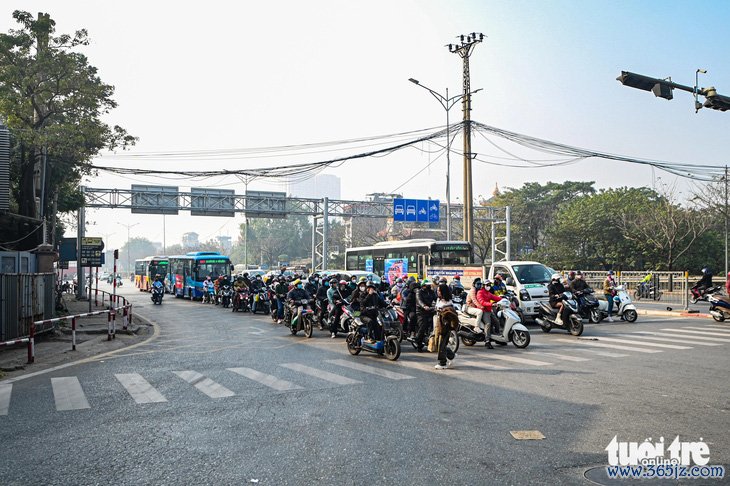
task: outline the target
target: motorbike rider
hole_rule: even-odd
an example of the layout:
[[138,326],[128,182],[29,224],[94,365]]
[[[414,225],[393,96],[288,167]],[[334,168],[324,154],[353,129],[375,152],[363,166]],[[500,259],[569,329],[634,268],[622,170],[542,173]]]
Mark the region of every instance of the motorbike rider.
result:
[[368,337],[367,342],[374,343],[381,339],[379,326],[377,321],[378,313],[378,309],[387,306],[378,293],[376,284],[371,281],[366,283],[366,292],[362,294],[360,301],[361,315],[361,320],[367,325],[368,331]]
[[152,287],[156,289],[161,289],[162,291],[160,294],[160,300],[162,300],[164,293],[164,281],[160,274],[156,274],[154,278],[154,280],[152,284]]
[[464,291],[464,287],[462,283],[461,282],[461,276],[459,275],[455,275],[452,281],[449,286],[452,293],[452,295],[457,295]]
[[482,306],[483,312],[483,322],[486,328],[486,347],[489,349],[493,349],[490,341],[491,337],[492,329],[499,329],[499,321],[493,311],[493,304],[500,301],[502,298],[496,295],[492,292],[492,281],[486,280],[479,290],[476,293],[476,301]]
[[614,277],[614,272],[611,270],[609,270],[606,278],[603,283],[603,288],[604,296],[607,301],[607,311],[608,315],[607,320],[609,322],[613,322],[612,314],[613,306],[613,298],[616,294],[615,287],[618,285]]
[[713,275],[711,270],[707,267],[702,269],[702,276],[700,280],[695,285],[691,290],[692,294],[697,298],[702,297],[704,291],[711,287],[712,287],[712,279]]
[[582,292],[589,288],[588,284],[585,280],[581,271],[577,271],[574,279],[570,285],[569,290],[575,294],[579,297]]
[[403,300],[405,320],[405,330],[410,333],[411,338],[415,339],[417,328],[417,316],[416,318],[417,304],[416,299],[419,286],[417,281],[414,280],[409,283],[408,290],[404,289],[402,294],[404,295]]
[[303,284],[300,279],[295,279],[292,283],[293,289],[289,291],[286,297],[288,303],[291,317],[290,323],[294,321],[294,319],[300,317],[303,305],[301,300],[305,300],[309,301],[311,298],[310,294],[305,290]]
[[209,295],[210,289],[214,289],[214,283],[211,275],[208,275],[204,281],[203,282],[203,297],[200,302],[206,303],[206,299],[209,299]]
[[274,286],[274,294],[276,295],[277,313],[277,324],[281,323],[284,316],[284,304],[286,296],[289,291],[288,286],[286,282],[286,279],[283,275],[278,277],[276,284]]
[[238,276],[236,280],[233,285],[234,295],[233,303],[232,307],[234,312],[238,308],[239,302],[241,298],[241,293],[247,291],[250,287],[246,284],[243,276]]
[[332,304],[330,326],[331,338],[335,338],[340,319],[343,312],[342,308],[350,294],[348,290],[348,282],[343,279],[338,282],[336,277],[333,277],[330,281],[330,287],[327,293],[327,297],[330,304]]
[[242,276],[243,281],[245,284],[247,288],[251,288],[252,281],[251,280],[248,272],[244,272]]
[[402,301],[402,293],[404,289],[404,285],[403,280],[400,276],[396,280],[395,284],[391,287],[390,291],[390,295],[393,300]]
[[304,289],[311,295],[309,296],[313,296],[316,294],[317,290],[317,286],[315,274],[311,274],[308,278],[304,285]]
[[257,305],[258,299],[257,294],[261,289],[266,288],[261,275],[256,275],[254,279],[251,281],[251,285],[249,287],[250,291],[249,298],[249,304],[251,308],[253,313],[255,313]]
[[475,278],[472,283],[472,287],[467,295],[464,308],[464,312],[468,315],[476,318],[476,323],[475,332],[479,333],[483,332],[484,324],[484,307],[479,302],[476,297],[477,292],[482,288],[483,284],[481,278]]
[[364,297],[366,293],[367,281],[364,276],[359,279],[356,287],[354,288],[352,292],[350,301],[353,309],[356,310],[361,310],[360,306],[360,302]]
[[653,276],[652,272],[649,272],[640,282],[640,294],[643,296],[648,296],[650,283],[653,278]]
[[492,292],[494,295],[501,296],[506,294],[507,290],[506,286],[500,274],[496,274],[494,277],[494,281],[492,287]]
[[564,291],[566,290],[562,282],[561,274],[556,273],[551,276],[551,281],[548,286],[549,300],[551,307],[552,307],[558,310],[557,315],[555,320],[556,324],[561,325],[567,321],[568,317],[566,314],[566,308],[562,299]]
[[330,286],[330,280],[323,279],[321,285],[317,289],[315,296],[316,301],[318,302],[319,308],[319,313],[317,316],[318,321],[320,324],[320,329],[322,329],[322,324],[325,322],[327,313],[328,293]]
[[576,278],[576,271],[571,270],[567,275],[563,284],[566,289],[569,289]]
[[458,327],[458,318],[452,302],[452,295],[451,290],[448,284],[444,283],[439,285],[437,289],[436,313],[433,318],[435,335],[438,336],[438,362],[435,369],[446,369],[455,356],[453,354],[449,357],[448,343],[451,330]]
[[436,295],[434,291],[430,280],[426,279],[422,283],[421,287],[416,293],[416,315],[418,323],[418,331],[415,340],[419,352],[423,352],[424,342],[423,342],[428,330],[433,325],[433,317],[436,311],[435,307],[436,299]]

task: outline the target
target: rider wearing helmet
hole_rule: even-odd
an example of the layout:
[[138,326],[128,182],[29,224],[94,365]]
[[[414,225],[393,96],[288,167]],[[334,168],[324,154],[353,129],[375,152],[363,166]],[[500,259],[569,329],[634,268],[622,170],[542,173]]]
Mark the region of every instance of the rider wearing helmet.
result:
[[377,291],[377,287],[374,282],[370,281],[366,283],[366,291],[362,298],[360,303],[361,313],[361,320],[367,325],[368,331],[368,342],[373,343],[381,338],[377,321],[378,309],[386,306],[384,302]]
[[360,310],[360,301],[364,298],[366,294],[367,280],[365,276],[363,276],[358,279],[357,285],[352,292],[350,300],[354,310]]
[[347,281],[343,279],[338,282],[336,277],[333,277],[330,281],[330,287],[327,293],[327,298],[331,307],[330,318],[330,326],[331,338],[335,338],[336,336],[338,325],[343,312],[342,307],[344,305],[349,294],[347,290]]
[[563,325],[563,321],[567,321],[567,315],[565,315],[565,306],[562,300],[563,294],[565,292],[565,288],[562,282],[562,276],[558,273],[556,273],[551,276],[551,281],[548,287],[549,299],[550,305],[554,308],[558,309],[558,312],[555,321],[557,325]]
[[277,282],[274,286],[274,292],[276,296],[277,312],[277,324],[281,323],[284,316],[284,303],[286,296],[288,292],[288,286],[285,278],[283,275],[278,277]]
[[309,293],[305,290],[302,282],[299,278],[292,282],[293,288],[288,293],[286,297],[291,314],[291,322],[294,322],[295,317],[300,317],[304,305],[301,301],[309,301],[311,297]]
[[490,341],[492,329],[494,328],[498,328],[499,322],[493,311],[493,303],[499,302],[501,298],[493,293],[492,292],[492,288],[493,284],[490,280],[486,280],[481,288],[477,291],[476,296],[477,302],[483,307],[483,318],[484,324],[489,324],[486,328],[486,348],[493,349]]
[[617,283],[614,277],[614,272],[611,270],[609,270],[606,278],[603,283],[603,292],[608,304],[607,309],[608,316],[607,319],[608,322],[613,322],[612,314],[613,306],[613,298],[616,292],[615,289]]
[[326,279],[322,279],[321,284],[317,289],[315,296],[315,298],[319,305],[319,312],[317,316],[318,322],[319,320],[320,329],[323,329],[323,324],[326,319],[327,309],[328,295],[328,291],[330,287],[330,280]]
[[711,270],[707,267],[702,269],[702,276],[701,278],[694,287],[692,287],[691,291],[695,298],[699,298],[703,296],[705,291],[711,287],[712,287],[712,279],[713,275]]
[[424,345],[423,341],[429,328],[433,325],[433,317],[435,314],[436,295],[430,281],[427,279],[422,282],[421,288],[416,292],[416,313],[419,325],[417,334],[415,340],[418,352],[422,352]]
[[476,295],[478,291],[482,289],[483,285],[481,278],[477,278],[472,281],[472,286],[467,295],[464,310],[464,312],[468,315],[476,318],[476,323],[475,332],[481,333],[484,327],[484,306],[481,305],[477,299]]

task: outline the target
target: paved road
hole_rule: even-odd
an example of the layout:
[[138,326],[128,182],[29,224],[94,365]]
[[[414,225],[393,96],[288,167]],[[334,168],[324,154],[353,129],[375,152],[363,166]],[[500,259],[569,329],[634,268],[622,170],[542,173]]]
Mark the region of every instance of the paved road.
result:
[[[152,306],[147,295],[123,287],[141,313],[157,323],[159,334],[143,345],[107,357],[9,383],[0,383],[0,429],[2,433],[0,476],[4,484],[243,484],[256,479],[262,484],[584,484],[584,470],[607,463],[605,448],[614,436],[630,441],[662,437],[707,441],[713,464],[730,464],[730,396],[727,379],[730,326],[696,319],[640,318],[637,323],[588,325],[581,340],[555,330],[548,335],[534,328],[529,349],[462,347],[452,370],[434,370],[435,355],[404,348],[400,361],[390,362],[372,355],[349,356],[343,341],[316,330],[313,338],[294,337],[267,317],[236,314],[216,307],[167,297],[162,306]],[[534,441],[514,440],[509,431],[538,430],[547,438]]]

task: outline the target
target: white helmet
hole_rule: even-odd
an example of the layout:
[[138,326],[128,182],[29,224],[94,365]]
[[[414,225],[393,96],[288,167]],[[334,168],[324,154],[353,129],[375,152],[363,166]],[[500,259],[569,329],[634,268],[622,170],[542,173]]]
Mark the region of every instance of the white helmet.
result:
[[551,276],[551,281],[560,281],[562,278],[562,276],[558,273],[556,273]]

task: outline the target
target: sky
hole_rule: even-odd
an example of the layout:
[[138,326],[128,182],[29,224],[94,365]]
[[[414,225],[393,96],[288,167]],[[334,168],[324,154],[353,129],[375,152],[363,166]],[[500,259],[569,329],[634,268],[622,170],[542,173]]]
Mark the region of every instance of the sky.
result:
[[[730,113],[704,109],[695,115],[691,93],[676,91],[671,102],[622,85],[615,79],[623,69],[692,86],[697,68],[703,68],[699,86],[715,86],[720,94],[730,95],[729,31],[730,2],[649,0],[637,1],[414,0],[353,2],[341,1],[188,1],[27,0],[0,4],[0,32],[17,27],[11,16],[14,9],[50,13],[59,34],[87,28],[92,44],[82,49],[105,83],[114,85],[118,106],[104,121],[122,126],[140,139],[130,153],[257,148],[314,143],[393,134],[446,125],[445,111],[426,91],[407,81],[410,77],[441,93],[458,94],[462,86],[462,60],[444,46],[461,34],[480,32],[487,37],[474,48],[470,63],[472,89],[483,89],[473,96],[471,119],[502,129],[593,150],[672,162],[724,165],[729,162],[727,147]],[[357,160],[326,171],[342,178],[342,199],[361,200],[369,193],[398,191],[407,197],[445,199],[446,159],[426,143],[382,157]],[[519,187],[526,182],[595,181],[598,188],[657,184],[650,168],[594,158],[560,167],[507,168],[501,165],[507,144],[475,137],[472,150],[487,162],[473,163],[474,195],[490,195],[494,188]],[[109,249],[122,246],[129,236],[143,236],[158,242],[179,243],[183,232],[196,230],[203,241],[221,234],[237,238],[243,218],[192,217],[186,212],[164,218],[158,215],[138,215],[119,209],[87,211],[87,235],[104,237]],[[206,169],[265,167],[286,162],[278,159],[202,160],[182,165],[168,159],[127,160],[101,156],[96,164],[135,167]],[[233,177],[192,182],[102,173],[83,182],[91,188],[127,188],[132,184],[218,187],[244,192],[244,185]],[[451,158],[452,201],[461,201],[461,138],[456,137]],[[692,185],[657,170],[658,184],[673,184],[686,193]],[[248,190],[285,190],[283,186],[256,180]],[[292,162],[328,160],[333,154],[319,153]],[[452,124],[462,117],[459,103],[450,112]],[[544,154],[520,154],[538,160]]]

